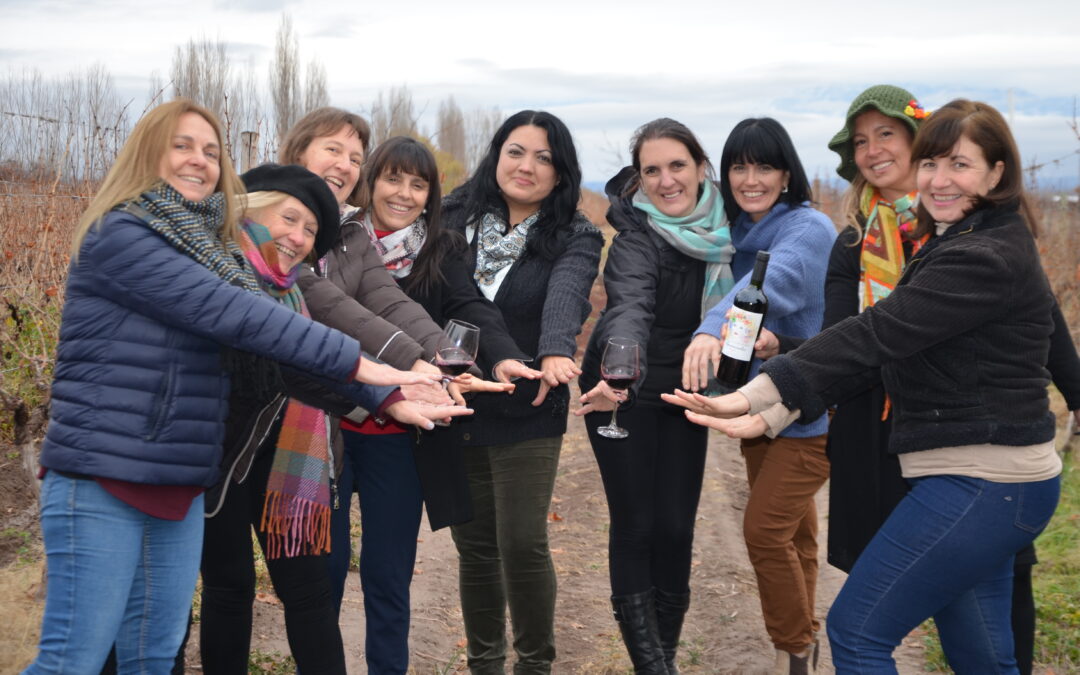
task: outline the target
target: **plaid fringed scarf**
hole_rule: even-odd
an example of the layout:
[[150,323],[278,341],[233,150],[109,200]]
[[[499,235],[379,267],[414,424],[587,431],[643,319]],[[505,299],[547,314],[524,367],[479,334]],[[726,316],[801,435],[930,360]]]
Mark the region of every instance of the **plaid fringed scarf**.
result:
[[[326,414],[321,410],[306,405],[294,399],[289,398],[266,487],[264,509],[259,528],[267,534],[267,555],[270,559],[327,553],[330,549],[330,490],[331,462]],[[309,315],[301,293],[295,286],[299,265],[285,274],[280,271],[276,247],[266,227],[246,219],[242,225],[245,255],[269,294],[283,304],[306,317]]]

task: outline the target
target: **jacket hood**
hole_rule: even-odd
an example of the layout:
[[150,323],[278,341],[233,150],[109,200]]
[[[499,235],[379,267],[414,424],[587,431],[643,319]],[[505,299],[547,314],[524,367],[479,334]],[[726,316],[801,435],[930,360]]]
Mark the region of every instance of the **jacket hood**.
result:
[[632,194],[626,195],[628,189],[636,179],[637,173],[631,165],[622,169],[605,184],[605,193],[609,200],[610,204],[606,217],[609,224],[618,232],[642,228],[646,225],[646,214],[632,205]]

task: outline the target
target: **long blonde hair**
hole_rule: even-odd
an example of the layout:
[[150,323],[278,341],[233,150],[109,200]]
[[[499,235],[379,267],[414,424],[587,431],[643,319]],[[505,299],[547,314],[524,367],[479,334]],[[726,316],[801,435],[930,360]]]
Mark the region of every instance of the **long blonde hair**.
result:
[[162,181],[159,170],[161,161],[168,148],[181,116],[190,112],[201,116],[213,127],[222,148],[219,164],[220,174],[215,190],[225,195],[225,218],[221,233],[221,241],[238,241],[238,217],[243,207],[241,197],[245,191],[226,151],[221,124],[212,112],[188,99],[180,98],[155,107],[138,122],[126,141],[98,191],[82,216],[76,228],[73,241],[73,257],[77,256],[80,247],[87,233],[119,204],[132,200]]
[[840,204],[840,211],[843,225],[854,228],[857,233],[857,237],[847,245],[855,246],[860,244],[864,235],[865,223],[865,218],[861,212],[861,201],[862,195],[868,183],[867,179],[859,172],[844,192]]

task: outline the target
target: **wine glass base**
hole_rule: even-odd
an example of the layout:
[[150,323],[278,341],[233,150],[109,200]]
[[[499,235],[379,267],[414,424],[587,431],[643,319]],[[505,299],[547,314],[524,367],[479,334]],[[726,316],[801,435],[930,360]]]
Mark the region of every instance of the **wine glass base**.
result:
[[623,439],[629,436],[629,432],[625,429],[614,425],[608,425],[597,428],[597,433],[601,436],[611,439]]

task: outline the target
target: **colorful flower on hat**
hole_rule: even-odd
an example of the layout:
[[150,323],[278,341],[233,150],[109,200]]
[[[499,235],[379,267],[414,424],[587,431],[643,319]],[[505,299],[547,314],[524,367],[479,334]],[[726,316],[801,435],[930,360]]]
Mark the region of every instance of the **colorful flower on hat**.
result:
[[918,103],[916,99],[911,99],[908,104],[904,109],[904,114],[917,120],[921,120],[930,116],[932,112],[925,111],[923,107]]

